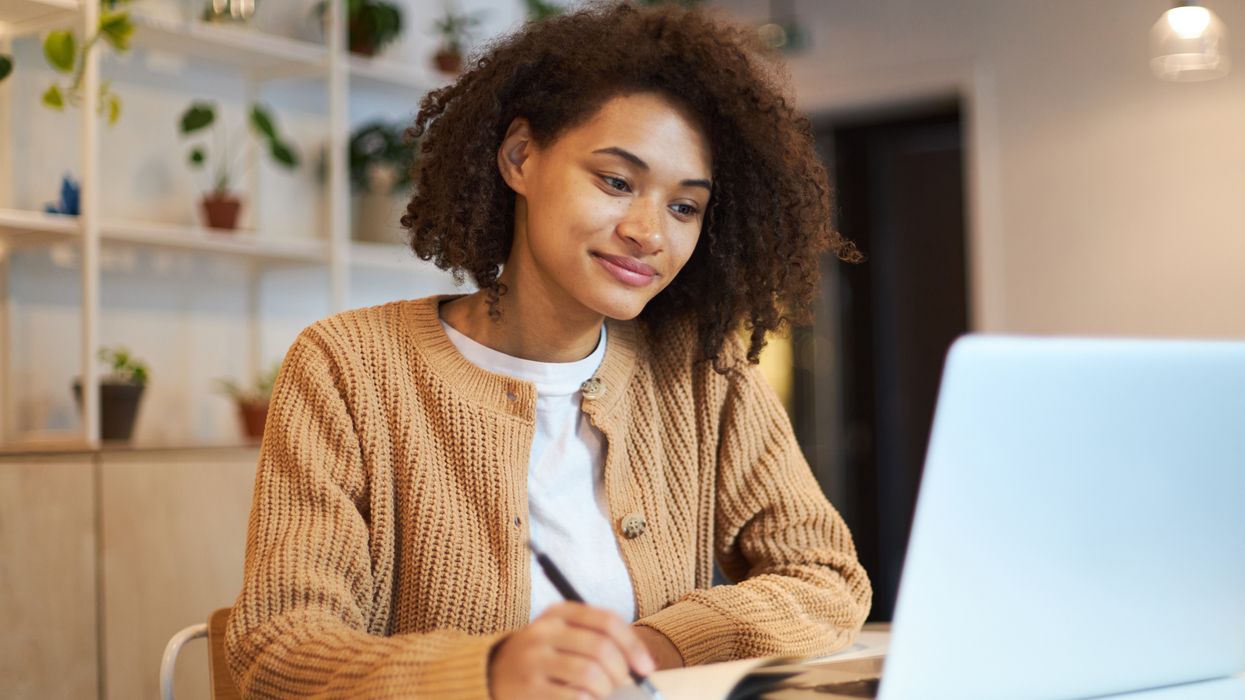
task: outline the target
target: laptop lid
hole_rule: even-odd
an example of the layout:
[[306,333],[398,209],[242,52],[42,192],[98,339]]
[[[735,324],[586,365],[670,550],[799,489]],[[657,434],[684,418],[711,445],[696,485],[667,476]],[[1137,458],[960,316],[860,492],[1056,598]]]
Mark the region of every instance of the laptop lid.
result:
[[882,700],[1082,698],[1225,676],[1245,669],[1245,342],[1103,340],[967,336],[954,343],[946,363],[894,619],[893,636],[879,695]]

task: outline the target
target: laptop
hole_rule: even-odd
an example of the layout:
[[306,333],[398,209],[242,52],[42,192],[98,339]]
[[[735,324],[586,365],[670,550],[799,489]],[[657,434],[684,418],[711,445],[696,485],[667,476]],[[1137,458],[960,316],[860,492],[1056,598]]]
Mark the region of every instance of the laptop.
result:
[[766,698],[781,700],[875,697],[885,700],[1021,700],[1119,697],[1160,700],[1245,698],[1245,627],[1245,342],[1072,339],[969,335],[955,342],[946,361],[886,658],[815,665]]

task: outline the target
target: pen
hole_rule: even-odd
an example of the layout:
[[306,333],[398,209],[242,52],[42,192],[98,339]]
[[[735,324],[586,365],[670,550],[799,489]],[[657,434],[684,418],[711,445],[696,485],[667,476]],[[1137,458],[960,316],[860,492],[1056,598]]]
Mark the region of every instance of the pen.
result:
[[[581,603],[585,602],[550,558],[536,547],[530,538],[527,543],[544,573],[561,596],[569,601]],[[640,675],[632,669],[628,670],[635,683],[645,690],[653,700],[664,700],[660,693],[646,677]]]

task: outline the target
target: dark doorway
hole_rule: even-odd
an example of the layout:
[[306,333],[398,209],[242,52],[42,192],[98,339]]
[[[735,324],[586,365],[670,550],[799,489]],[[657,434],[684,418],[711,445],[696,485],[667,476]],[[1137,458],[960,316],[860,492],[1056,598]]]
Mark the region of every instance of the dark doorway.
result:
[[[962,131],[957,101],[884,117],[837,119],[817,123],[815,133],[836,190],[837,229],[856,243],[868,259],[858,266],[827,261],[826,284],[814,329],[795,337],[797,364],[795,410],[802,441],[823,484],[851,527],[862,563],[871,576],[875,596],[870,620],[888,621],[892,616],[944,359],[951,341],[968,330]],[[810,344],[826,347],[828,338],[832,350],[817,352]],[[825,410],[826,400],[837,402],[833,410]],[[818,381],[810,375],[830,376]],[[820,410],[808,409],[820,401]]]

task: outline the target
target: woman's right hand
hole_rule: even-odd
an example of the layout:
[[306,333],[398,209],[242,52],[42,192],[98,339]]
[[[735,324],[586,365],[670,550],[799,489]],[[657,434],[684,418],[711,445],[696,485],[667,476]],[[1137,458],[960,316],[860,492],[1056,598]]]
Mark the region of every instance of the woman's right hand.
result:
[[550,607],[531,623],[505,637],[494,649],[489,662],[489,687],[493,700],[561,699],[572,700],[602,699],[618,688],[633,684],[629,669],[645,676],[655,670],[654,662],[635,630],[614,612],[580,603],[564,602]]

